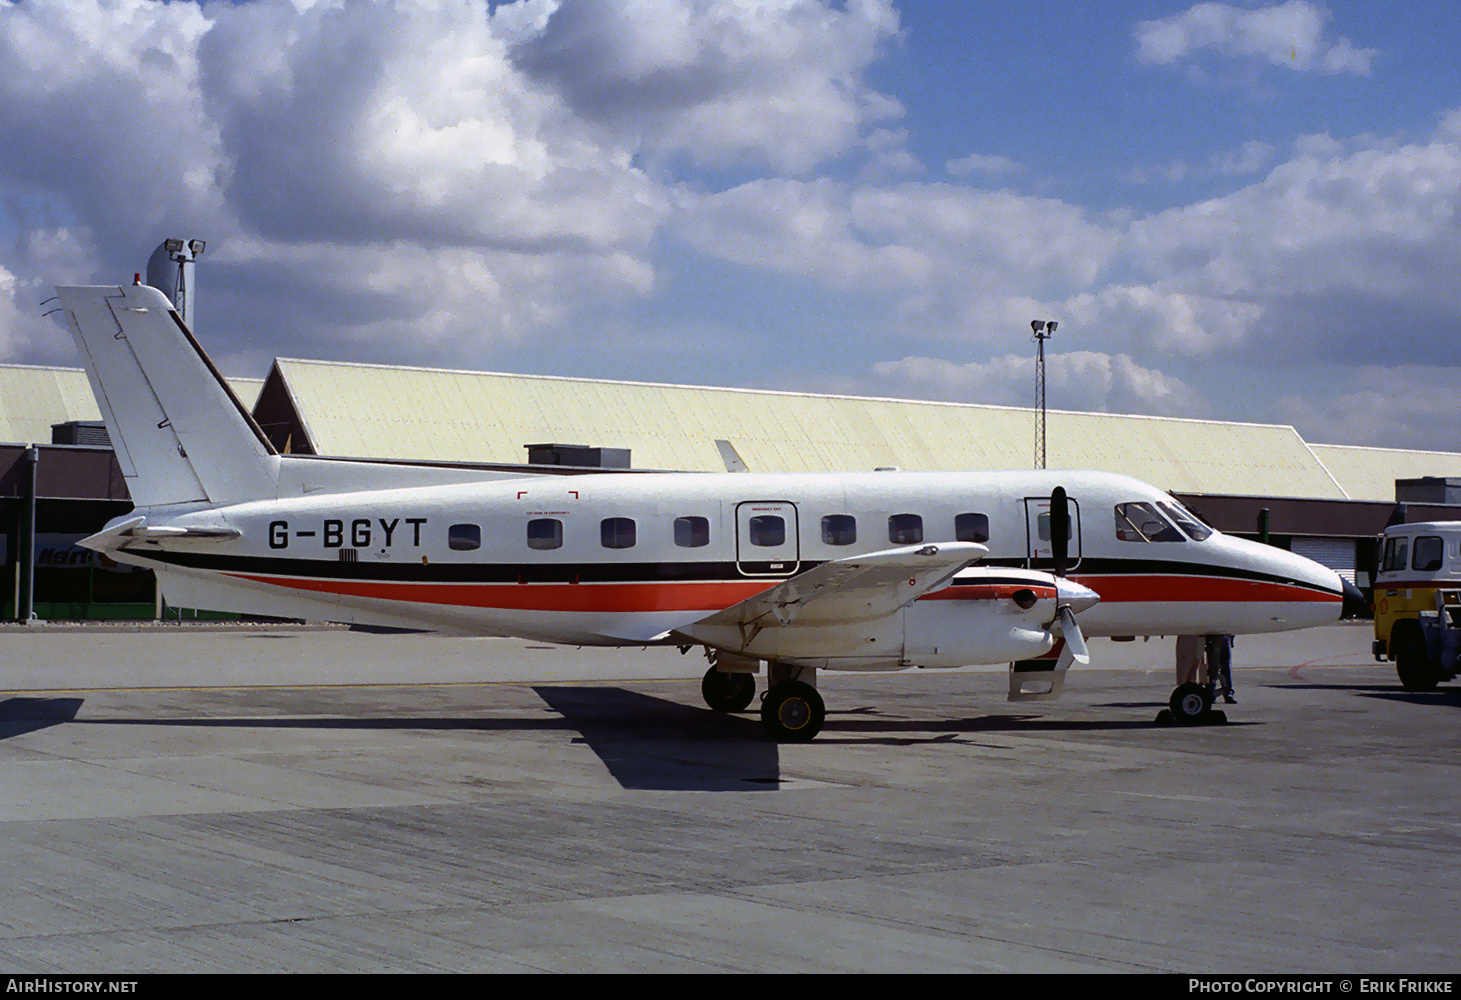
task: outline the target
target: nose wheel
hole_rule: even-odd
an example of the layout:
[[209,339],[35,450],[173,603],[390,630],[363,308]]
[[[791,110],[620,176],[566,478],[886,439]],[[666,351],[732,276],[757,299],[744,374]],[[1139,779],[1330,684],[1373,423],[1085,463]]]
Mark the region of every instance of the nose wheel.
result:
[[1173,692],[1169,700],[1169,708],[1158,715],[1158,722],[1174,722],[1180,725],[1202,725],[1226,722],[1226,717],[1224,713],[1212,710],[1213,694],[1205,685],[1190,682],[1179,685]]
[[763,726],[774,741],[786,743],[808,742],[818,734],[825,720],[825,704],[815,688],[802,682],[788,681],[772,687],[765,695],[762,703],[761,716]]

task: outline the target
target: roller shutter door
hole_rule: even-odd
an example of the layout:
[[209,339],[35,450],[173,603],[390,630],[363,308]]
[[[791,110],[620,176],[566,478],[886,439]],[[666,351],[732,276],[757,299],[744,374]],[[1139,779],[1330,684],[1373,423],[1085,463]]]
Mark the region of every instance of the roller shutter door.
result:
[[1292,541],[1292,551],[1299,555],[1309,558],[1333,570],[1350,583],[1355,583],[1356,549],[1356,539],[1295,537]]

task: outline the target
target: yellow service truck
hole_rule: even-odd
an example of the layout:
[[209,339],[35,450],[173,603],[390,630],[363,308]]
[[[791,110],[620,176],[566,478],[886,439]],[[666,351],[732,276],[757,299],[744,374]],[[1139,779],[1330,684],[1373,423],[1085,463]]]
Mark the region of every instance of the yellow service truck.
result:
[[1410,690],[1427,690],[1458,675],[1458,653],[1461,649],[1461,521],[1404,524],[1387,527],[1380,538],[1379,564],[1374,587],[1374,658],[1395,661],[1401,685]]

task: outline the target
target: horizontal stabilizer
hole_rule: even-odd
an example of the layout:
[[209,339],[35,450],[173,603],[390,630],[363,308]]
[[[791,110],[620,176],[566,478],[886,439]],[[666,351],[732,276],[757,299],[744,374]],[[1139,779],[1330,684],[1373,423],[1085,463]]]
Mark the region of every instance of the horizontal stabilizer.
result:
[[156,541],[165,539],[170,541],[207,540],[228,540],[240,538],[243,534],[238,528],[205,526],[189,527],[165,525],[148,527],[146,516],[136,516],[106,528],[77,542],[82,547],[105,553],[112,553],[136,542]]

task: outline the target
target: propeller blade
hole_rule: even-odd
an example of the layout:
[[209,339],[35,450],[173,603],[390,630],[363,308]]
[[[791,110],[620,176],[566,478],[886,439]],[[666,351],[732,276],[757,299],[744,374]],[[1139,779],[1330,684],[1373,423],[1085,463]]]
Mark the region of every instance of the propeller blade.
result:
[[1057,577],[1064,577],[1068,563],[1070,532],[1069,504],[1067,494],[1063,487],[1056,486],[1051,495],[1050,506],[1050,515],[1052,550],[1054,564],[1053,575]]
[[1062,655],[1068,654],[1075,663],[1086,665],[1090,663],[1090,656],[1086,642],[1077,622],[1073,611],[1069,605],[1061,605],[1058,609],[1058,616],[1061,623],[1065,647]]

